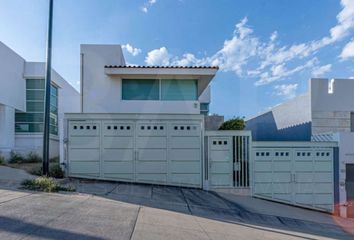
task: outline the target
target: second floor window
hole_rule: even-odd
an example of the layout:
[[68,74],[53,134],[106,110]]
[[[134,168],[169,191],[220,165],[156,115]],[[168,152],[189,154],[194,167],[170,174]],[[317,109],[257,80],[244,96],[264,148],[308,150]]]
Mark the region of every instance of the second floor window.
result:
[[191,79],[122,79],[122,100],[151,100],[174,101],[196,101],[198,98],[197,89],[197,80]]

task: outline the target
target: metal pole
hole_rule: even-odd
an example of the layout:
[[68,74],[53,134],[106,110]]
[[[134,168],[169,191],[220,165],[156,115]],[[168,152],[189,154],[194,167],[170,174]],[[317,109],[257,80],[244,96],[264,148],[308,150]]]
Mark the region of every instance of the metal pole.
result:
[[49,169],[49,144],[50,124],[50,103],[51,81],[51,72],[52,66],[51,68],[52,48],[52,33],[53,11],[53,0],[49,0],[49,13],[47,42],[46,65],[45,88],[45,104],[44,121],[43,144],[43,175],[48,175]]

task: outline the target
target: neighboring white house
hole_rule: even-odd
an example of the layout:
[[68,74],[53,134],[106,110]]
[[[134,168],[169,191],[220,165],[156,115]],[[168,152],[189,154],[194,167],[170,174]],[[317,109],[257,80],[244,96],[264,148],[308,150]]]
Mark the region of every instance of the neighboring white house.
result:
[[[2,59],[0,67],[0,149],[0,154],[7,157],[12,150],[21,154],[27,154],[31,151],[41,155],[42,143],[44,100],[44,88],[45,64],[42,62],[28,62],[0,41],[0,58]],[[63,122],[64,112],[80,112],[80,96],[78,92],[54,70],[52,70],[51,104],[50,123],[50,157],[56,157],[64,154],[63,149],[60,149],[59,142],[63,140]]]
[[354,93],[354,79],[310,79],[310,91],[306,94],[274,107],[266,112],[248,120],[245,128],[252,131],[253,140],[258,141],[315,141],[317,142],[334,141],[338,142],[338,158],[335,164],[335,178],[337,178],[337,188],[339,192],[339,203],[342,208],[341,216],[345,216],[347,214],[354,218],[354,206],[347,211],[345,205],[351,201],[353,206],[354,198]]

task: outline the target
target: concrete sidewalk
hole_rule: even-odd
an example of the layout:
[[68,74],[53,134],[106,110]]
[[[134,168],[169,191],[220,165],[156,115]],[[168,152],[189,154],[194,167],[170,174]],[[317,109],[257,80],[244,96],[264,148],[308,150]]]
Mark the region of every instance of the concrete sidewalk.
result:
[[[0,181],[0,239],[128,239],[260,239],[264,240],[271,239],[353,239],[354,235],[351,235],[345,231],[352,231],[354,226],[349,222],[331,221],[330,215],[315,212],[257,199],[225,196],[218,194],[197,189],[158,186],[152,185],[134,184],[80,180],[75,179],[65,182],[77,188],[77,193],[61,193],[53,194],[23,191],[14,187],[2,186]],[[22,178],[19,173],[18,180]]]

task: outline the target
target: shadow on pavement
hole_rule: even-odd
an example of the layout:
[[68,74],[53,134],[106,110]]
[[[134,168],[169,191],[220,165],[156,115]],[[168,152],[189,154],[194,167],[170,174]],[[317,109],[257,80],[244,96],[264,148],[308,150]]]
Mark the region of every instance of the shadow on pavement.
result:
[[[260,228],[264,230],[273,232],[282,231],[291,231],[338,239],[353,239],[353,236],[343,230],[340,226],[336,225],[320,223],[284,217],[263,214],[249,211],[238,204],[226,199],[214,192],[191,188],[174,187],[143,184],[138,184],[96,181],[72,179],[69,184],[75,187],[78,192],[92,194],[112,200],[149,207],[177,212],[219,221],[235,224],[239,224],[253,228]],[[263,228],[269,227],[273,229],[264,229]],[[280,232],[284,235],[289,233]],[[299,236],[290,234],[288,236]]]
[[18,219],[9,218],[9,217],[0,216],[0,232],[16,233],[16,234],[34,238],[34,239],[41,238],[46,239],[61,240],[65,239],[70,240],[77,240],[81,239],[94,240],[102,240],[103,238],[96,237],[64,230],[62,229],[57,229],[41,225],[34,224],[32,223],[28,223],[22,220]]

